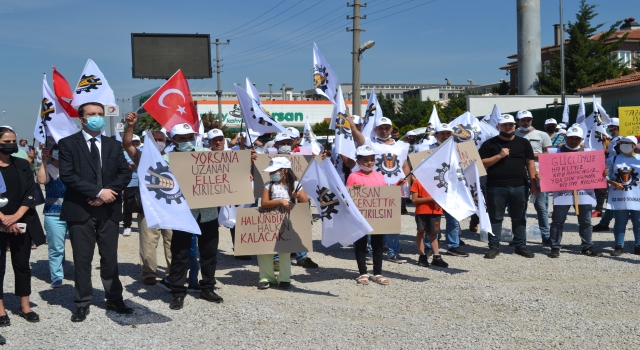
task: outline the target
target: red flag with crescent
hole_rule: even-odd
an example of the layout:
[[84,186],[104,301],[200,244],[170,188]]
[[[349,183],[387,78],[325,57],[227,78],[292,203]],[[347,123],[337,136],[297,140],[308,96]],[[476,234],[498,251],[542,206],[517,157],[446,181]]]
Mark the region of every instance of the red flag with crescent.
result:
[[55,66],[52,66],[53,70],[53,85],[55,94],[60,104],[63,108],[67,115],[71,117],[78,117],[78,111],[66,100],[73,100],[73,95],[70,86],[68,82],[61,73],[56,70]]
[[142,106],[161,126],[170,131],[173,126],[177,124],[187,123],[196,131],[199,127],[199,120],[197,111],[186,79],[181,70],[179,70],[151,96]]

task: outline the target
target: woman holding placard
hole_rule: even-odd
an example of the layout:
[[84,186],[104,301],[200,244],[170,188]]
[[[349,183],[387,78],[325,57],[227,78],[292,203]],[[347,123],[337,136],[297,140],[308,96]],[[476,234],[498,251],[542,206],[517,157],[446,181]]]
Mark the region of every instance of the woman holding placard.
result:
[[[271,161],[268,167],[262,171],[269,173],[271,181],[265,184],[263,191],[261,203],[261,208],[273,208],[281,206],[284,210],[289,211],[291,207],[291,203],[307,203],[308,199],[304,190],[299,185],[298,179],[291,169],[291,163],[286,157],[274,157]],[[259,268],[259,279],[258,289],[267,289],[271,286],[278,286],[282,289],[289,289],[291,285],[290,281],[291,271],[290,253],[280,254],[280,265],[278,278],[275,274],[273,260],[273,254],[265,254],[257,256]]]

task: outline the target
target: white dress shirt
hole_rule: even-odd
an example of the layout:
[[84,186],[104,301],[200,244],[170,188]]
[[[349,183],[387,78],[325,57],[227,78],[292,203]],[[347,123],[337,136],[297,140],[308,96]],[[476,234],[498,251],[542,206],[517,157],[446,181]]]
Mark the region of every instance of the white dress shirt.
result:
[[[91,143],[90,139],[95,137],[87,133],[83,130],[81,130],[82,133],[86,141],[86,143],[89,149],[89,153],[91,153]],[[101,158],[101,138],[102,134],[97,134],[99,135],[95,136],[96,140],[96,145],[99,151],[100,156],[100,160],[102,163]],[[102,189],[96,196],[96,198],[98,198],[102,192]]]

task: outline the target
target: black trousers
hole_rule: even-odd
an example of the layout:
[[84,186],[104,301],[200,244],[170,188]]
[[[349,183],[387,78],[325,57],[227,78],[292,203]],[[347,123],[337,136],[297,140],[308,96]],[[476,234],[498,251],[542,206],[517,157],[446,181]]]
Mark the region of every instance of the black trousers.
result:
[[73,253],[73,259],[75,267],[75,307],[87,307],[91,304],[93,297],[93,290],[91,278],[94,250],[97,242],[100,259],[100,273],[107,302],[112,302],[122,299],[123,288],[119,278],[117,256],[119,232],[118,223],[110,219],[101,219],[91,218],[83,222],[73,221],[67,221]]
[[373,267],[374,275],[381,275],[382,273],[383,249],[384,235],[365,235],[356,241],[354,245],[356,258],[357,263],[360,275],[367,274],[366,255],[368,237],[371,237],[371,243],[373,252]]
[[130,209],[129,204],[127,199],[128,199],[131,193],[137,189],[137,187],[128,187],[124,190],[123,201],[123,227],[126,228],[130,228],[132,225],[132,218],[133,214]]
[[607,200],[608,194],[608,188],[603,188],[605,189],[597,189],[593,191],[595,191],[597,203],[596,204],[595,210],[601,211],[604,209],[605,201]]
[[[198,235],[198,247],[200,255],[200,262],[202,278],[200,282],[200,287],[204,290],[213,290],[216,283],[215,278],[215,274],[217,263],[217,254],[219,239],[219,230],[218,219],[203,223],[198,220],[198,224],[201,230],[201,235]],[[169,281],[171,286],[173,296],[185,296],[187,292],[185,285],[187,279],[188,267],[188,262],[190,251],[192,234],[187,232],[177,230],[173,230],[173,234],[171,244],[172,259],[170,269]]]
[[4,232],[0,234],[0,299],[3,299],[4,283],[4,279],[6,266],[7,244],[10,248],[11,260],[14,272],[15,280],[15,296],[29,296],[31,293],[31,271],[29,262],[31,251],[31,239],[28,233],[16,235]]

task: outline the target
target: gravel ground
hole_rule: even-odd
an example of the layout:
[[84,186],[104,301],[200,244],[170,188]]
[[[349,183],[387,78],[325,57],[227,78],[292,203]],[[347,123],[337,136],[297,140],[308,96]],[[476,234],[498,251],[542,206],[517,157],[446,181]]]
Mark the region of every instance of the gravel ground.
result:
[[[330,348],[491,348],[518,349],[541,348],[640,348],[640,312],[633,306],[640,298],[638,265],[640,257],[632,254],[633,236],[628,227],[626,253],[620,257],[611,257],[613,233],[594,233],[595,246],[606,254],[600,258],[580,256],[576,216],[571,212],[566,225],[565,244],[559,259],[547,258],[549,249],[534,241],[529,245],[537,257],[528,259],[515,255],[512,247],[504,246],[496,260],[483,260],[486,244],[468,230],[468,219],[461,223],[470,258],[443,256],[450,265],[448,269],[418,267],[414,243],[415,225],[413,214],[403,216],[401,241],[406,264],[383,263],[383,272],[392,281],[389,286],[376,285],[358,286],[355,281],[358,274],[353,249],[336,246],[325,248],[320,245],[321,222],[313,224],[314,252],[309,256],[321,266],[314,270],[292,267],[292,290],[257,290],[258,270],[256,260],[242,261],[233,259],[229,230],[221,229],[217,292],[226,299],[222,305],[199,300],[193,293],[185,301],[185,307],[177,312],[169,309],[170,294],[157,286],[147,287],[139,280],[138,233],[120,239],[120,270],[126,302],[135,309],[134,315],[124,316],[105,310],[97,253],[93,263],[94,303],[86,322],[76,324],[70,321],[73,304],[73,265],[69,258],[65,264],[65,279],[63,288],[50,289],[46,246],[40,247],[32,253],[32,305],[41,318],[41,323],[31,324],[17,316],[18,300],[13,294],[14,279],[10,265],[5,278],[5,303],[13,325],[0,330],[7,339],[6,348],[305,348],[313,349]],[[529,205],[528,225],[536,225],[534,208]],[[158,262],[165,260],[159,248]],[[507,218],[504,227],[511,227]]]

